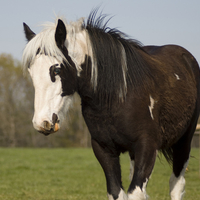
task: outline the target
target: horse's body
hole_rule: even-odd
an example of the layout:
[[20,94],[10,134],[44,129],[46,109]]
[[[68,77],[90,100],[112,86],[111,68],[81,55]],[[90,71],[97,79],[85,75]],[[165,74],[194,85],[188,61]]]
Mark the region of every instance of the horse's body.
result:
[[[93,150],[105,173],[109,200],[120,200],[147,199],[145,188],[153,168],[158,150],[163,152],[167,160],[173,164],[173,171],[170,181],[170,194],[172,200],[178,200],[182,199],[185,183],[184,174],[189,158],[191,142],[199,114],[200,104],[199,89],[199,67],[194,57],[186,50],[181,47],[173,45],[168,45],[160,47],[154,46],[141,46],[135,41],[126,38],[117,30],[109,30],[103,25],[101,16],[94,22],[93,13],[86,24],[74,24],[68,25],[59,20],[57,25],[52,25],[43,32],[36,35],[24,24],[26,36],[29,41],[23,55],[24,66],[28,67],[35,87],[35,112],[33,122],[35,128],[46,135],[58,130],[62,113],[67,111],[71,101],[71,97],[76,91],[80,95],[82,103],[82,112],[86,123],[91,134]],[[128,192],[128,197],[124,192],[121,181],[121,173],[119,159],[119,154],[125,151],[129,152],[134,169],[134,174]],[[44,34],[53,36],[47,39]]]

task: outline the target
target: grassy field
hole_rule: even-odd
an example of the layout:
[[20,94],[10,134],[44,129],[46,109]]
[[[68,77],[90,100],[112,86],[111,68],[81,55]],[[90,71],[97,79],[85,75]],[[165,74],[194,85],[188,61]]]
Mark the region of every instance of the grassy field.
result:
[[[22,148],[12,149],[0,148],[0,200],[107,200],[105,178],[102,170],[91,149],[28,149]],[[169,200],[168,190],[168,181],[172,171],[164,159],[157,159],[155,167],[147,188],[147,192],[152,200]],[[189,170],[186,174],[186,189],[185,200],[200,200],[200,186],[199,163],[199,149],[193,149],[189,165]],[[121,156],[122,171],[123,181],[125,189],[127,190],[129,183],[129,159],[127,154]]]

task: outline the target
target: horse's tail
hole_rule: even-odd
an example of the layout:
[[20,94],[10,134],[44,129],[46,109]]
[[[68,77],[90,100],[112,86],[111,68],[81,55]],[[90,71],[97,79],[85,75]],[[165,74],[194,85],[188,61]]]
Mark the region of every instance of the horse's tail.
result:
[[164,156],[168,163],[171,165],[173,164],[173,150],[170,146],[169,148],[161,150],[161,152]]

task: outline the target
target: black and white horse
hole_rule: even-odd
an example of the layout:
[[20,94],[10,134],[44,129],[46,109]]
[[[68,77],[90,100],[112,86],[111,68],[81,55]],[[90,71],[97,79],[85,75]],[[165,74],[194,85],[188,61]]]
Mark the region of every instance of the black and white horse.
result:
[[[200,80],[198,63],[192,55],[185,49],[176,45],[156,46],[143,46],[138,42],[129,38],[118,30],[108,28],[104,22],[105,15],[96,17],[96,12],[92,12],[86,22],[82,20],[68,24],[59,18],[56,23],[46,24],[44,30],[37,35],[24,23],[25,34],[28,41],[23,54],[23,63],[24,69],[28,69],[35,89],[35,111],[33,119],[33,125],[35,129],[46,135],[57,131],[73,100],[73,96],[76,91],[81,97],[82,113],[91,135],[93,151],[104,171],[107,183],[108,200],[147,200],[146,186],[153,169],[158,151],[162,152],[166,158],[173,166],[173,172],[170,179],[170,194],[172,200],[179,200],[183,198],[185,182],[184,175],[188,163],[192,137],[196,126],[200,108]],[[122,187],[119,155],[128,150],[134,171],[127,195]]]

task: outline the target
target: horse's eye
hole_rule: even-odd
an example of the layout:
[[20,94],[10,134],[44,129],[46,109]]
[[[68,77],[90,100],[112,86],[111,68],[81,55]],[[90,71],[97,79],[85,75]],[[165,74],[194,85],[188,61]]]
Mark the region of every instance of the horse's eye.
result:
[[54,74],[57,75],[59,75],[61,70],[60,68],[55,68],[54,70]]

